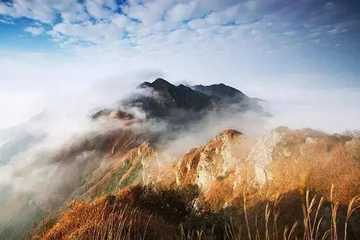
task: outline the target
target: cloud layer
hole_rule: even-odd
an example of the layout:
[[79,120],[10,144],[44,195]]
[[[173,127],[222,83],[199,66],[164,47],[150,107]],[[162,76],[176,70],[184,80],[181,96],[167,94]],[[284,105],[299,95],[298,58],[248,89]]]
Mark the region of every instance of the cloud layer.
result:
[[[352,106],[348,107],[346,89],[355,89],[350,92],[356,96],[350,101],[356,101],[359,87],[360,61],[360,3],[349,0],[319,1],[303,0],[220,0],[150,0],[146,1],[134,0],[86,0],[82,1],[74,0],[5,0],[0,3],[0,34],[10,35],[12,31],[2,31],[1,27],[6,26],[12,30],[19,27],[21,34],[14,36],[15,51],[2,48],[0,35],[0,101],[1,109],[7,109],[9,119],[0,120],[0,127],[12,126],[39,107],[35,102],[44,103],[43,99],[59,94],[66,95],[81,91],[96,81],[112,78],[120,82],[128,82],[133,86],[142,81],[151,79],[139,77],[130,79],[121,77],[136,72],[146,72],[155,78],[162,75],[173,82],[185,81],[192,83],[208,84],[222,82],[236,87],[253,97],[260,97],[280,104],[287,101],[285,98],[291,91],[296,97],[294,104],[302,101],[302,106],[307,106],[305,95],[314,93],[308,89],[317,89],[321,99],[326,98],[331,99],[335,90],[339,89],[335,96],[346,96],[324,106],[335,106],[340,110],[346,110],[339,122],[340,127],[335,129],[353,128],[355,123],[348,124],[345,116],[356,112]],[[44,41],[51,42],[60,47],[52,52],[47,49],[42,51],[41,46]],[[27,52],[15,44],[25,45],[23,39],[28,42],[32,39],[42,39],[29,46],[31,52]],[[14,101],[25,110],[17,111],[12,108]],[[116,87],[110,87],[107,91],[114,91],[118,96],[123,88],[116,93]],[[325,128],[334,130],[333,125]]]
[[[359,11],[359,4],[354,1],[320,1],[298,0],[294,1],[278,0],[250,0],[246,1],[232,0],[176,0],[172,1],[164,0],[155,0],[143,1],[133,0],[123,1],[108,0],[104,1],[96,0],[79,1],[75,0],[58,1],[54,0],[14,0],[0,3],[0,15],[15,18],[15,19],[25,17],[49,27],[45,33],[54,40],[62,44],[76,45],[81,43],[106,44],[117,42],[126,46],[136,46],[157,41],[170,42],[182,42],[186,39],[215,41],[226,38],[230,41],[253,41],[257,42],[265,40],[269,43],[261,46],[264,51],[271,51],[288,46],[290,41],[299,44],[307,43],[330,44],[334,47],[350,43],[358,38],[360,28]],[[27,28],[27,30],[37,35],[41,33],[40,28]]]

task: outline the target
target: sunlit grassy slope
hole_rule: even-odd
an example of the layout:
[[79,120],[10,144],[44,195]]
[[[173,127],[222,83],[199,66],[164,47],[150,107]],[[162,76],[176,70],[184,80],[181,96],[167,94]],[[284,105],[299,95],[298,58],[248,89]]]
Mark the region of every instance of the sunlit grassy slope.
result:
[[112,153],[110,158],[90,175],[86,179],[74,192],[63,210],[51,214],[34,228],[31,234],[33,239],[308,239],[360,239],[360,214],[358,210],[360,189],[360,143],[355,136],[329,135],[311,130],[301,130],[295,131],[284,128],[278,128],[261,137],[247,136],[233,130],[224,131],[206,144],[195,149],[191,149],[184,156],[170,161],[171,157],[145,143],[126,152]]

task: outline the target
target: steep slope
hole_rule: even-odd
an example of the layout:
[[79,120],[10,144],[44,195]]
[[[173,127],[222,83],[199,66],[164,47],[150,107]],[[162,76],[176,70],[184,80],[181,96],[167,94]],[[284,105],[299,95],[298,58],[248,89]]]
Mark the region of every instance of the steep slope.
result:
[[[179,188],[189,185],[196,185],[205,196],[213,193],[218,186],[228,186],[228,200],[235,199],[240,195],[244,187],[251,191],[257,191],[264,188],[273,189],[266,195],[271,198],[277,194],[295,190],[302,190],[310,187],[323,195],[327,195],[332,183],[336,188],[333,198],[345,202],[356,196],[356,192],[360,191],[360,184],[351,186],[351,192],[346,191],[347,184],[360,177],[360,170],[358,165],[360,144],[356,139],[324,135],[309,131],[294,131],[284,128],[278,128],[258,136],[246,136],[235,130],[225,130],[205,144],[197,148],[190,149],[186,154],[178,158],[171,156],[156,149],[146,142],[129,150],[114,149],[108,160],[104,162],[84,180],[82,185],[73,193],[73,197],[90,200],[103,195],[111,194],[129,186],[142,185],[158,185]],[[346,177],[348,181],[321,183],[328,175],[320,174],[319,169],[328,167],[332,164],[337,165],[337,169],[326,170],[334,179]],[[221,205],[215,207],[220,209],[226,202]],[[341,156],[342,162],[336,161]]]
[[1,193],[0,204],[0,239],[22,239],[23,235],[32,227],[35,221],[38,221],[53,211],[57,211],[79,186],[86,180],[88,175],[98,168],[99,164],[107,159],[116,152],[119,155],[125,154],[131,149],[139,145],[144,141],[143,136],[139,136],[128,130],[124,129],[119,129],[98,133],[94,133],[74,139],[69,144],[64,146],[56,152],[44,152],[30,165],[25,164],[17,168],[11,183],[4,183],[0,189]]
[[[311,224],[322,222],[316,231],[319,236],[324,236],[330,228],[334,228],[333,217],[337,219],[338,238],[342,239],[346,230],[349,239],[356,239],[360,236],[359,227],[360,212],[356,209],[360,204],[356,197],[360,191],[360,184],[357,180],[360,176],[360,141],[356,138],[334,135],[330,135],[308,130],[292,130],[285,128],[278,128],[259,136],[247,136],[235,130],[225,130],[205,144],[190,150],[182,157],[169,161],[171,157],[145,143],[130,150],[125,154],[116,151],[109,160],[94,171],[74,193],[73,197],[91,202],[94,198],[101,197],[93,203],[80,202],[62,217],[56,220],[57,224],[44,233],[45,239],[58,239],[49,236],[86,236],[98,230],[106,235],[111,223],[104,220],[101,225],[92,225],[99,220],[100,209],[106,209],[107,201],[118,202],[114,211],[129,217],[122,205],[130,204],[128,209],[141,209],[137,219],[149,219],[149,213],[154,216],[148,239],[156,235],[162,240],[170,236],[174,239],[180,239],[184,231],[190,235],[197,231],[202,231],[203,237],[213,237],[231,239],[235,237],[249,239],[248,235],[257,236],[262,239],[279,234],[278,239],[288,232],[290,228],[294,228],[293,233],[299,238],[310,239],[314,238],[306,223],[307,212],[315,211],[308,205],[312,200],[313,208],[318,208],[319,218],[309,213]],[[67,218],[73,219],[78,226],[87,226],[91,231],[78,232],[76,226],[66,227],[70,223]],[[116,220],[127,232],[130,226],[120,220]],[[83,209],[91,209],[85,219],[80,213]],[[110,211],[103,213],[111,219],[119,215],[111,215]],[[138,221],[139,226],[144,227],[144,222]],[[348,224],[347,229],[343,228],[346,220]],[[332,216],[336,205],[336,216]],[[346,214],[354,209],[351,216]],[[175,220],[169,216],[180,217]],[[177,227],[181,221],[182,228]],[[161,229],[167,229],[164,234]]]

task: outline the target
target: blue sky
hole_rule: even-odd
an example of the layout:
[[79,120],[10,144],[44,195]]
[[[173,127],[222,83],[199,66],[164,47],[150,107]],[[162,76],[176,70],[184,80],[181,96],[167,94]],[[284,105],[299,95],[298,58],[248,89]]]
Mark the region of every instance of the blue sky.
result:
[[[250,95],[276,101],[283,99],[282,95],[289,97],[288,102],[299,102],[303,95],[298,93],[297,89],[317,89],[319,93],[326,89],[351,89],[351,101],[360,100],[356,91],[360,86],[360,2],[353,0],[242,0],[130,0],[126,1],[114,0],[1,0],[0,5],[0,70],[2,74],[0,81],[0,108],[13,109],[8,103],[12,101],[22,102],[22,96],[52,95],[83,90],[83,86],[89,86],[112,79],[116,82],[129,82],[135,85],[146,78],[162,76],[176,82],[200,83],[207,84],[221,81],[239,88]],[[23,114],[13,111],[11,120],[3,121],[4,126],[31,113],[35,109],[27,104]],[[327,99],[334,93],[326,92],[321,96]],[[297,94],[288,96],[288,92],[295,89]],[[356,110],[348,107],[347,116]]]
[[4,18],[8,20],[5,22],[0,22],[0,42],[2,50],[23,51],[44,51],[49,50],[53,51],[57,50],[58,46],[52,41],[50,37],[44,34],[39,35],[35,37],[32,33],[24,30],[34,25],[40,26],[36,23],[32,19],[22,18],[14,20],[8,18]]
[[[329,72],[333,71],[348,72],[359,71],[360,58],[358,52],[360,45],[360,10],[357,1],[345,0],[329,1],[297,0],[293,1],[279,0],[249,0],[245,1],[233,0],[150,0],[146,1],[132,0],[127,1],[113,0],[66,0],[62,1],[50,0],[3,0],[0,4],[0,49],[8,51],[69,52],[104,50],[121,53],[125,51],[132,56],[137,54],[139,49],[143,52],[164,50],[162,46],[169,46],[174,52],[194,48],[200,43],[207,47],[197,50],[202,54],[231,49],[238,59],[254,58],[254,63],[259,62],[257,69],[268,71],[278,71],[281,67],[286,71],[314,71],[313,66],[317,65],[318,71]],[[263,63],[262,59],[271,59]]]

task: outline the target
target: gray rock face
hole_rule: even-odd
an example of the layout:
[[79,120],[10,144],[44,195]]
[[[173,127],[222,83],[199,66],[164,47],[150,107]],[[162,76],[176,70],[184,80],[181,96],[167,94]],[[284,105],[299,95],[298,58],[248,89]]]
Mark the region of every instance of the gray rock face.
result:
[[352,146],[353,147],[357,145],[358,144],[360,144],[360,138],[358,137],[354,137],[352,140],[348,141],[345,143],[347,147],[348,146]]
[[318,138],[315,138],[307,137],[305,141],[307,143],[314,143],[318,141]]
[[247,156],[247,161],[252,161],[255,165],[255,172],[256,180],[261,186],[272,179],[272,174],[269,168],[271,163],[272,163],[273,159],[272,155],[275,147],[280,142],[282,138],[281,134],[275,131],[271,131],[264,134],[256,143],[251,149],[248,158]]

